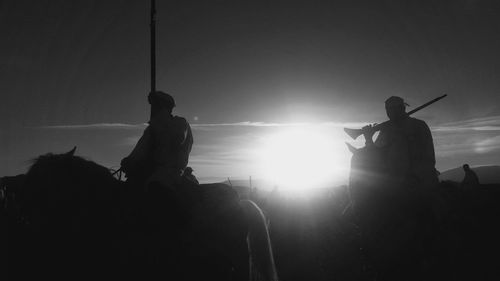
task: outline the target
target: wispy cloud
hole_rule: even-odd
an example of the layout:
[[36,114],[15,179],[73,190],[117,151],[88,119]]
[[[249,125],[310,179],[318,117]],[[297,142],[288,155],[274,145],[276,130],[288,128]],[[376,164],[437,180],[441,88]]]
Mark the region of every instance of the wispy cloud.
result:
[[491,117],[476,118],[447,123],[437,126],[432,127],[436,148],[436,152],[439,157],[445,158],[450,160],[457,159],[471,159],[480,155],[487,155],[494,152],[497,153],[500,151],[500,116],[489,116]]
[[448,167],[457,165],[465,160],[473,160],[480,163],[484,157],[489,158],[494,155],[497,155],[500,151],[500,135],[488,137],[489,136],[453,135],[446,138],[435,138],[435,147],[436,155],[441,163],[444,164],[441,160],[447,163],[454,163],[451,165],[443,165]]
[[[261,159],[258,153],[263,139],[288,128],[313,126],[332,135],[332,145],[336,145],[333,141],[338,141],[338,146],[344,146],[342,137],[349,138],[340,131],[343,127],[360,128],[369,122],[302,122],[288,123],[243,121],[245,122],[207,123],[195,123],[191,124],[195,137],[195,143],[190,159],[190,165],[194,167],[197,175],[211,177],[219,177],[255,174],[257,165]],[[439,167],[444,168],[454,167],[465,161],[480,163],[487,161],[491,162],[492,155],[500,152],[500,116],[489,116],[491,117],[478,118],[431,125]],[[106,123],[63,125],[34,127],[35,129],[58,130],[67,131],[74,141],[88,133],[95,136],[94,130],[102,130],[102,142],[108,141],[116,150],[128,151],[136,144],[147,124]],[[81,138],[82,142],[87,142],[88,138]],[[56,134],[60,136],[66,136],[66,134]]]
[[192,124],[191,127],[224,127],[228,126],[251,127],[288,127],[311,126],[329,126],[336,127],[353,126],[357,126],[364,125],[367,123],[355,122],[344,122],[346,123],[338,122],[321,122],[317,123],[307,122],[300,122],[282,123],[262,122],[258,122],[244,121],[246,122],[224,123],[220,123],[198,124]]
[[[360,128],[371,122],[337,122],[331,121],[327,122],[311,123],[304,122],[286,123],[258,122],[244,121],[246,122],[222,123],[192,124],[190,125],[195,129],[223,127],[290,127],[313,126],[320,126],[342,128],[348,127],[355,128]],[[476,118],[454,122],[450,122],[431,127],[432,131],[441,132],[473,131],[500,131],[500,116],[489,116],[491,117]]]
[[291,122],[287,123],[265,122],[256,122],[244,121],[246,122],[222,123],[191,124],[192,130],[203,131],[216,131],[220,129],[241,128],[287,128],[314,127],[337,128],[339,129],[347,127],[352,128],[360,128],[369,122],[332,122],[334,121],[326,122]]
[[96,123],[94,124],[87,124],[65,125],[42,126],[40,126],[35,128],[40,129],[60,129],[65,130],[69,129],[69,130],[92,129],[141,129],[146,127],[147,125],[146,123],[138,124],[115,123]]
[[[317,126],[346,127],[346,126],[351,127],[362,126],[367,124],[367,122],[327,122],[313,123],[301,122],[283,123],[261,122],[242,121],[244,122],[222,123],[198,123],[190,124],[192,128],[202,128],[225,127],[289,127],[312,126]],[[140,129],[146,127],[147,123],[136,124],[118,123],[96,123],[92,124],[76,124],[44,126],[35,127],[41,129]]]
[[500,131],[500,116],[491,116],[489,117],[477,118],[447,123],[433,127],[432,130],[436,132],[449,132],[472,131]]
[[475,143],[474,151],[478,153],[488,153],[500,149],[500,135],[482,140]]
[[432,131],[439,132],[448,132],[469,131],[500,131],[500,126],[478,126],[474,127],[474,126],[469,127],[461,126],[438,126],[433,128],[432,127]]
[[[351,127],[355,128],[364,126],[371,122],[339,122],[331,121],[315,123],[309,122],[274,123],[272,122],[259,122],[243,121],[245,122],[223,123],[219,123],[191,124],[191,126],[195,128],[214,127],[287,127],[313,126],[323,126],[343,128],[346,127]],[[440,125],[431,127],[433,131],[450,131],[467,130],[490,131],[495,131],[500,130],[500,116],[491,116],[487,117],[470,119],[454,122],[444,123]]]

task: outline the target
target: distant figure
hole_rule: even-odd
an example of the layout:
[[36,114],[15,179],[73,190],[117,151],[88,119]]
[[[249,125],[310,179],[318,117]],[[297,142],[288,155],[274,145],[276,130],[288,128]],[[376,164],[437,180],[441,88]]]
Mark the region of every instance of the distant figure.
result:
[[468,164],[463,164],[463,169],[465,174],[463,179],[461,183],[461,188],[464,190],[470,190],[477,187],[480,184],[479,179],[476,173],[472,170]]
[[423,186],[428,187],[435,186],[438,182],[437,173],[435,167],[435,157],[433,141],[430,129],[424,121],[410,117],[406,112],[406,106],[408,106],[401,97],[393,96],[385,100],[385,107],[387,115],[390,120],[389,125],[383,128],[374,143],[372,139],[374,132],[370,130],[365,130],[366,147],[371,148],[379,148],[385,165],[384,169],[388,177],[396,184],[404,184],[414,186]]
[[121,161],[122,170],[127,174],[127,179],[135,183],[145,185],[146,187],[152,183],[158,183],[164,186],[174,186],[179,183],[182,175],[187,165],[193,142],[193,138],[190,126],[184,117],[172,116],[172,111],[176,104],[172,96],[163,92],[158,91],[148,94],[148,100],[151,105],[151,119],[142,136],[131,153]]

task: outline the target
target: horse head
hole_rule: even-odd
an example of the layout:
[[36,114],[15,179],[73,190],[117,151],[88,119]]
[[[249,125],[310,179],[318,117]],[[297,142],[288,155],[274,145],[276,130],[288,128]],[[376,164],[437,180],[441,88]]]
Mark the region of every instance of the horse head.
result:
[[99,220],[99,212],[106,213],[107,204],[112,200],[117,182],[108,169],[84,158],[74,155],[76,147],[68,152],[60,154],[47,153],[36,158],[26,174],[22,189],[19,194],[19,198],[22,205],[25,218],[38,228],[47,230],[53,227],[69,227],[77,221],[86,223],[93,219]]

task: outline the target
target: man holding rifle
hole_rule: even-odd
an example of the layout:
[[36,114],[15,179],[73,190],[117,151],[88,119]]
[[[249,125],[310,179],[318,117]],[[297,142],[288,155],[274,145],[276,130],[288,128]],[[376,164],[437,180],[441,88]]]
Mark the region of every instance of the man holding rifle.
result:
[[[414,272],[416,279],[424,279],[419,270],[422,265],[428,266],[430,258],[434,252],[435,235],[441,213],[441,200],[437,194],[438,182],[433,141],[430,129],[424,121],[409,116],[415,112],[445,97],[445,94],[406,113],[407,105],[401,97],[392,96],[385,101],[385,108],[389,120],[379,124],[365,126],[361,129],[344,129],[346,133],[354,139],[361,135],[365,136],[366,146],[360,150],[348,145],[353,154],[349,187],[352,202],[349,206],[354,212],[363,235],[365,249],[379,275],[391,279],[396,279],[397,272]],[[378,131],[379,135],[373,140],[374,133]]]
[[389,122],[379,130],[380,132],[375,142],[372,140],[375,130],[372,130],[372,124],[362,128],[368,150],[369,149],[380,149],[385,165],[385,171],[388,179],[395,185],[404,185],[414,187],[434,187],[438,182],[437,173],[435,167],[435,157],[433,139],[429,128],[424,121],[410,117],[406,111],[406,106],[408,106],[401,97],[393,96],[385,100],[385,107]]

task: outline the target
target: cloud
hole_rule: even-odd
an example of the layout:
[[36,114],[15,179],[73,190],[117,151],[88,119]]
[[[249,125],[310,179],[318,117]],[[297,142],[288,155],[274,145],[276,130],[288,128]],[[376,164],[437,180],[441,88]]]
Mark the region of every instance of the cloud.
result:
[[491,116],[489,117],[477,118],[459,121],[457,122],[451,122],[436,126],[432,128],[432,131],[439,132],[449,132],[472,131],[500,131],[500,116]]
[[339,129],[348,127],[349,128],[360,128],[369,123],[367,122],[324,122],[314,123],[300,122],[282,123],[262,122],[258,122],[244,121],[246,122],[222,123],[191,124],[192,129],[198,131],[217,131],[222,129],[239,128],[249,128],[247,129],[256,128],[282,128],[303,127],[316,126],[314,127],[337,128]]
[[138,124],[115,123],[96,123],[94,124],[88,124],[68,125],[64,125],[44,126],[35,127],[38,129],[58,129],[67,130],[94,129],[142,129],[146,127],[147,125],[146,123]]
[[465,162],[484,163],[490,163],[500,151],[500,115],[469,119],[453,122],[443,123],[436,126],[431,126],[434,140],[436,156],[440,167],[446,169],[460,165]]
[[283,125],[291,126],[291,124],[271,123],[261,122],[257,122],[243,121],[245,122],[225,123],[216,123],[196,124],[191,124],[191,126],[196,128],[201,127],[226,127],[230,126],[239,127],[262,127],[281,126],[285,126]]
[[366,123],[354,122],[347,123],[337,122],[328,122],[312,123],[304,122],[282,123],[255,122],[247,121],[242,122],[228,123],[220,123],[198,124],[191,124],[192,127],[225,127],[229,126],[248,127],[289,127],[312,126],[331,126],[336,127],[353,126],[357,126],[366,125]]
[[[323,126],[343,128],[344,127],[361,127],[367,124],[369,122],[330,122],[310,123],[304,122],[284,123],[260,122],[242,121],[244,122],[222,123],[214,123],[190,124],[193,129],[215,128],[220,127],[290,127],[313,126]],[[79,129],[143,129],[149,124],[145,123],[137,124],[117,123],[96,123],[92,124],[85,124],[63,125],[41,126],[35,128],[39,129]]]
[[[348,127],[359,128],[371,122],[336,122],[332,121],[315,123],[300,122],[284,123],[262,122],[243,121],[241,122],[215,123],[195,123],[190,126],[195,130],[212,129],[220,127],[290,127],[313,126],[321,126],[341,128]],[[470,131],[500,131],[500,116],[492,116],[488,117],[476,118],[454,122],[450,122],[435,126],[432,127],[432,131],[439,132]],[[146,127],[147,123],[136,124],[118,123],[96,123],[94,124],[57,125],[53,126],[41,126],[36,128],[43,129],[142,129]]]
[[474,144],[474,151],[478,153],[487,153],[500,149],[500,135],[499,135],[483,140],[479,141]]
[[432,128],[432,131],[439,132],[449,132],[468,131],[500,131],[500,126],[478,126],[474,127],[454,126],[447,126],[449,127],[442,126],[439,126]]
[[[340,130],[345,127],[356,128],[362,128],[368,122],[346,123],[348,122],[288,123],[258,122],[245,121],[239,122],[191,124],[195,138],[195,143],[190,159],[190,165],[196,170],[196,174],[202,177],[219,177],[254,174],[258,173],[255,167],[259,160],[258,150],[264,137],[278,132],[282,129],[313,126],[319,129],[332,134],[332,139],[339,141],[339,146],[344,145],[343,138],[348,139]],[[463,162],[465,160],[480,163],[487,157],[500,151],[500,116],[490,116],[492,117],[479,118],[443,123],[436,126],[430,126],[433,132],[436,154],[440,166],[448,168]],[[86,130],[102,130],[110,133],[115,145],[123,147],[131,147],[135,145],[147,124],[105,123],[96,123],[94,124],[45,126],[36,128],[42,129],[75,132],[79,135]]]
[[500,148],[500,137],[497,132],[500,132],[500,116],[493,116],[463,120],[455,122],[451,122],[432,127],[434,138],[436,145],[436,152],[439,156],[456,158],[466,154],[483,154],[499,150]]

